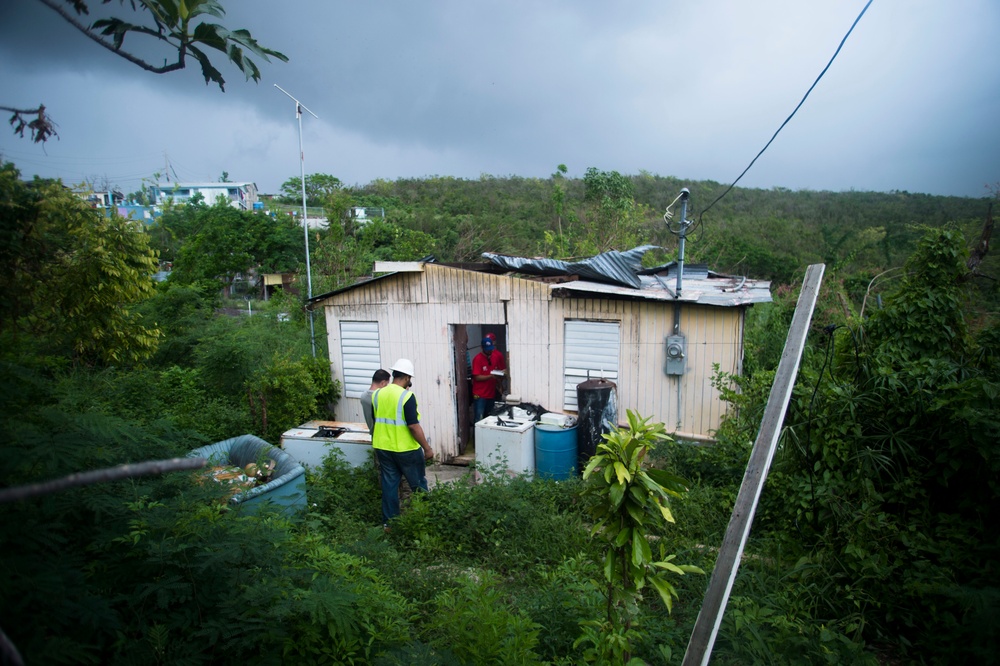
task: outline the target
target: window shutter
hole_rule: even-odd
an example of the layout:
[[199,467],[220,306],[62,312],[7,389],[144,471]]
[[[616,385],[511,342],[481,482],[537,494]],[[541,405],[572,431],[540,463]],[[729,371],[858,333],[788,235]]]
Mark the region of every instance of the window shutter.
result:
[[589,379],[605,378],[614,381],[618,379],[620,347],[620,323],[569,320],[565,322],[564,334],[565,342],[564,365],[564,399],[563,410],[568,411],[578,411],[576,386]]
[[340,321],[341,339],[342,367],[344,381],[344,396],[358,398],[369,389],[373,373],[381,367],[378,322],[364,322]]

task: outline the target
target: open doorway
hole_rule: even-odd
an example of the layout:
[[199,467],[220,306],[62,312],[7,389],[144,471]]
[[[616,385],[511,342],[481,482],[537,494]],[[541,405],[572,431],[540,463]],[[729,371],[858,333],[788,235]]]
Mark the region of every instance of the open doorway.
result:
[[[459,455],[475,453],[470,448],[474,440],[474,404],[472,390],[472,364],[474,357],[482,351],[481,341],[490,334],[496,349],[503,359],[504,368],[508,367],[506,327],[502,325],[474,324],[455,324],[451,326],[452,343],[454,354],[455,398],[458,447]],[[497,403],[502,403],[505,399],[509,384],[508,377],[498,383]]]

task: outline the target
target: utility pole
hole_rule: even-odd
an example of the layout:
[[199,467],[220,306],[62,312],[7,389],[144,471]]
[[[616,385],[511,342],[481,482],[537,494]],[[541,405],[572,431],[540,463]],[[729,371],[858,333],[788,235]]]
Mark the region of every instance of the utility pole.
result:
[[[296,98],[276,84],[273,85],[296,103],[296,117],[298,125],[300,170],[302,199],[303,223],[305,242],[305,256],[306,260],[308,299],[312,299],[311,269],[309,249],[309,233],[307,219],[307,212],[304,167],[304,154],[302,136],[302,110],[306,111],[318,120],[318,116],[302,104]],[[311,344],[313,357],[316,355],[313,312],[310,308],[309,313]]]
[[825,264],[814,264],[807,268],[796,307],[759,429],[713,571],[682,662],[682,666],[708,666],[715,641],[738,570],[764,484],[776,450],[781,429],[794,386],[825,269]]

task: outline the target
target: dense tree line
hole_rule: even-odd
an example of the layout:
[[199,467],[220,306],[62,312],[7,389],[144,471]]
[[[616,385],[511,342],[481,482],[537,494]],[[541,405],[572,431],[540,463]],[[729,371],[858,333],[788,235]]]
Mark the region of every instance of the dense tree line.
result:
[[914,249],[922,226],[938,227],[949,222],[959,224],[969,237],[982,226],[991,196],[979,199],[893,192],[825,192],[732,188],[710,181],[689,181],[643,173],[633,176],[590,169],[583,179],[567,178],[558,170],[549,179],[485,176],[472,180],[444,177],[374,181],[364,186],[345,187],[355,205],[384,207],[388,221],[433,236],[437,258],[447,261],[475,261],[483,251],[530,256],[575,257],[647,243],[658,244],[676,253],[677,239],[667,231],[662,216],[672,202],[674,215],[680,214],[675,199],[683,187],[691,191],[688,219],[697,224],[687,244],[687,260],[707,263],[715,270],[790,283],[796,269],[818,261],[850,271],[899,266]]

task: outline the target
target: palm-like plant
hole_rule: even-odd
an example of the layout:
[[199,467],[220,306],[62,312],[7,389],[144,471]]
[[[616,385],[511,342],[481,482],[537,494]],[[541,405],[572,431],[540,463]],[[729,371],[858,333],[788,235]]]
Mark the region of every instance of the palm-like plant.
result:
[[667,555],[661,543],[656,558],[650,545],[650,534],[675,521],[670,508],[670,497],[681,498],[687,490],[687,481],[669,472],[644,466],[645,457],[656,442],[670,439],[662,423],[650,424],[630,409],[627,413],[629,428],[617,428],[605,436],[585,470],[583,495],[588,501],[588,512],[595,522],[590,534],[605,543],[603,594],[608,602],[606,622],[589,624],[598,631],[586,631],[583,639],[595,643],[595,650],[588,651],[594,659],[610,658],[619,663],[629,662],[629,634],[644,587],[649,583],[657,590],[669,613],[678,594],[668,576],[689,573],[704,573],[699,567],[674,563],[675,554]]

